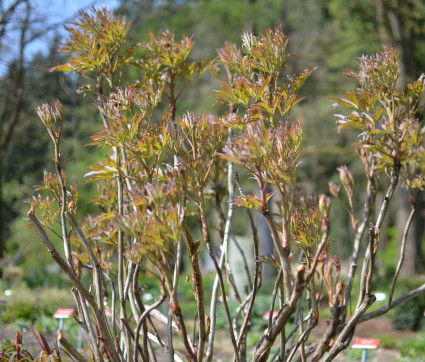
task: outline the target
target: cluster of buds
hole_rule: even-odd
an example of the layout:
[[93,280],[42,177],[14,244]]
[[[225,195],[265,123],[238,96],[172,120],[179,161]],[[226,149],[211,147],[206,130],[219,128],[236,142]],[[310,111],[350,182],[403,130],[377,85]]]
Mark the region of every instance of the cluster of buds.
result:
[[61,135],[62,131],[63,119],[63,109],[62,105],[60,101],[56,99],[53,103],[53,105],[45,104],[36,108],[36,112],[39,117],[46,128],[55,145],[58,145]]

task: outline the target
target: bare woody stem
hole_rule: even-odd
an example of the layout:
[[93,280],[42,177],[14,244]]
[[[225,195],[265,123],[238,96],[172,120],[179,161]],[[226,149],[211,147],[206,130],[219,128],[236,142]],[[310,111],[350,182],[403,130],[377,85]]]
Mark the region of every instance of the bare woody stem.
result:
[[116,361],[120,361],[120,358],[111,339],[104,316],[100,312],[96,302],[92,296],[84,287],[81,283],[75,272],[60,255],[47,235],[35,215],[33,210],[30,210],[27,215],[54,260],[61,268],[70,280],[76,289],[80,292],[82,296],[88,303],[92,309],[97,326],[110,356],[111,360]]
[[[245,209],[248,216],[254,243],[254,258],[255,262],[254,281],[253,281],[250,299],[245,316],[240,329],[239,336],[237,344],[238,349],[240,348],[241,344],[246,338],[247,329],[256,295],[261,283],[261,263],[259,260],[259,245],[258,234],[256,226],[251,212],[249,209]],[[242,196],[245,196],[239,181],[238,173],[236,171],[235,176],[235,181],[239,191]]]
[[423,284],[423,285],[401,297],[392,302],[388,307],[388,305],[377,310],[366,314],[359,320],[359,323],[378,317],[386,313],[391,309],[408,301],[414,298],[425,291],[425,284]]
[[[128,322],[126,308],[126,301],[124,267],[124,235],[122,230],[118,230],[118,287],[120,306],[120,318],[121,324],[120,329],[124,336],[124,341],[128,355],[127,358],[131,358],[132,350],[130,346],[130,337],[124,323]],[[122,216],[124,211],[123,204],[123,192],[124,186],[122,177],[119,173],[117,177],[118,211],[118,215]],[[102,103],[103,92],[102,77],[97,73],[96,84],[96,89],[98,93],[98,101]],[[120,149],[117,147],[112,147],[114,152],[115,161],[118,168],[120,164]],[[105,128],[109,129],[108,121],[105,115],[101,112],[99,112]]]
[[360,319],[367,309],[373,304],[376,299],[375,295],[366,295],[362,303],[351,318],[347,323],[341,333],[340,333],[333,346],[326,356],[321,360],[324,362],[329,362],[333,360],[338,353],[342,350],[346,348],[351,339],[351,338],[348,339],[352,331],[359,322]]
[[[189,338],[180,306],[178,301],[177,290],[173,289],[173,282],[166,270],[164,274],[166,285],[168,289],[170,296],[170,303],[171,305],[170,310],[170,314],[174,315],[178,324],[179,331],[189,359],[191,361],[196,361],[196,357],[193,346]],[[165,271],[167,261],[164,254],[162,265]],[[168,318],[168,324],[173,321]]]
[[86,300],[78,290],[78,289],[74,287],[71,290],[72,293],[76,302],[80,318],[80,325],[86,337],[88,342],[91,346],[94,352],[95,357],[97,361],[103,361],[102,354],[101,356],[100,350],[95,332],[88,312],[88,308],[86,304]]
[[205,313],[205,309],[204,290],[203,285],[202,274],[200,269],[198,255],[199,241],[194,242],[189,230],[186,224],[183,224],[183,231],[182,235],[189,253],[190,259],[192,266],[193,272],[193,276],[194,290],[197,297],[196,299],[198,316],[199,320],[199,332],[198,351],[197,355],[198,361],[202,360],[206,342],[207,336],[205,321],[206,314]]
[[[118,230],[118,286],[120,305],[120,311],[121,331],[124,336],[124,342],[128,354],[127,358],[131,359],[132,355],[131,343],[130,336],[127,330],[123,324],[128,321],[126,309],[126,300],[124,290],[125,281],[124,270],[124,234],[122,230]],[[123,181],[122,176],[118,174],[116,179],[117,179],[118,208],[118,215],[123,216],[124,212],[123,201]],[[115,162],[119,168],[120,162],[119,149],[115,146],[114,148]]]
[[[325,246],[327,245],[329,236],[329,230],[328,215],[324,215],[323,220],[323,228],[321,241],[317,247],[316,254],[311,265],[309,273],[305,276],[305,269],[304,265],[300,264],[297,269],[298,269],[297,277],[295,281],[295,288],[292,293],[290,301],[286,303],[280,311],[279,315],[274,324],[271,327],[269,318],[269,327],[260,344],[257,344],[257,350],[255,353],[254,357],[257,356],[257,351],[262,350],[258,354],[264,358],[270,353],[270,349],[281,330],[286,324],[287,320],[279,318],[283,313],[287,319],[294,312],[296,305],[301,297],[306,285],[310,282],[315,274],[320,255]],[[290,313],[287,317],[286,313]],[[258,359],[258,361],[262,361],[262,359]]]
[[399,259],[395,273],[393,277],[393,278],[389,295],[387,307],[389,308],[391,304],[393,297],[395,288],[400,271],[402,267],[405,255],[405,251],[408,233],[414,217],[416,210],[415,206],[412,203],[411,208],[411,210],[404,229],[402,240]]
[[202,226],[203,237],[207,247],[207,250],[212,260],[216,270],[217,275],[219,279],[221,292],[223,299],[223,304],[225,309],[228,327],[231,340],[234,350],[234,358],[236,362],[239,362],[239,358],[236,340],[234,332],[232,326],[232,321],[227,301],[226,294],[222,272],[215,255],[213,249],[210,237],[210,234],[207,222],[203,197],[202,193],[200,190],[198,197],[199,208]]
[[273,346],[274,342],[281,331],[284,327],[295,310],[297,303],[301,296],[304,290],[305,286],[305,265],[298,265],[297,270],[296,268],[295,285],[292,294],[290,298],[280,311],[271,329],[267,331],[263,340],[260,345],[256,348],[252,362],[253,361],[258,362],[262,361],[266,361],[269,355],[271,347]]
[[[400,168],[401,166],[399,162],[395,161],[394,160],[393,171],[390,186],[389,186],[379,213],[375,227],[376,227],[378,231],[381,229],[384,219],[389,207],[389,205],[399,181]],[[365,254],[361,276],[361,288],[357,305],[357,308],[359,308],[362,302],[365,295],[364,283],[366,274],[366,270],[368,266],[369,262],[370,254],[370,248],[368,248]]]
[[55,143],[55,166],[57,175],[60,183],[61,189],[61,217],[62,237],[64,245],[64,249],[66,258],[69,266],[72,266],[72,260],[70,244],[67,231],[65,215],[66,209],[66,203],[67,199],[66,194],[66,188],[62,173],[60,157],[59,146],[59,139]]
[[60,343],[67,351],[73,358],[79,362],[86,362],[86,360],[72,345],[63,335],[61,330],[58,330],[58,340]]
[[375,228],[373,224],[371,224],[369,230],[369,254],[370,256],[369,261],[368,272],[366,278],[366,295],[370,294],[371,292],[372,282],[374,270],[375,258],[377,251],[380,235],[380,230],[376,228]]
[[[230,238],[232,221],[233,219],[233,203],[234,193],[233,180],[234,166],[232,161],[228,161],[228,166],[227,185],[229,196],[229,204],[227,217],[225,225],[225,229],[222,244],[221,246],[222,250],[218,264],[218,267],[221,271],[225,263],[226,253]],[[212,361],[214,342],[216,327],[216,323],[217,311],[216,313],[218,294],[218,290],[220,282],[219,274],[217,272],[214,282],[211,296],[210,313],[210,332],[206,352],[206,361]],[[232,138],[232,130],[229,129],[228,140],[231,144]]]
[[[369,236],[368,249],[370,257],[365,259],[361,277],[361,293],[363,297],[357,308],[355,313],[345,325],[337,338],[335,343],[323,360],[326,361],[331,361],[339,352],[347,347],[350,342],[356,327],[360,318],[373,303],[376,299],[376,296],[370,294],[373,275],[374,265],[379,237],[379,230],[371,222],[369,229]],[[328,344],[322,347],[319,346],[319,356],[320,358],[324,350],[323,347],[327,347]],[[333,318],[333,322],[339,323],[340,319],[339,317],[337,318]],[[338,329],[338,324],[336,324],[333,334],[337,333]]]
[[101,289],[102,283],[101,276],[102,272],[101,267],[98,261],[86,239],[82,231],[73,216],[70,212],[66,212],[65,215],[83,245],[89,256],[93,264],[93,274],[94,272],[93,281],[96,293],[96,297],[99,310],[100,310],[102,314],[104,310],[103,305],[102,294]]
[[[414,298],[425,291],[425,284],[421,285],[421,286],[392,302],[390,306],[386,306],[379,309],[375,311],[365,314],[364,313],[373,303],[376,299],[374,295],[366,296],[363,302],[361,307],[356,311],[353,317],[357,316],[354,322],[351,320],[345,324],[343,324],[337,328],[337,333],[342,332],[350,323],[349,329],[352,331],[354,327],[360,323],[370,320],[385,314],[390,310]],[[311,355],[317,347],[318,343],[317,341],[310,346],[306,352],[307,355]],[[347,347],[350,340],[346,338],[350,332],[345,335],[345,342],[341,343],[340,346],[341,350]],[[333,356],[336,356],[338,352],[333,352]],[[332,358],[326,360],[330,361]],[[325,358],[329,358],[326,355]],[[297,362],[300,360],[297,358]],[[360,315],[359,319],[357,317]]]
[[[266,188],[262,179],[260,170],[257,170],[255,177],[260,190],[262,206],[261,212],[265,218],[271,233],[273,243],[278,255],[283,273],[283,279],[286,295],[286,300],[289,300],[292,293],[292,289],[291,268],[289,258],[290,251],[288,238],[289,234],[288,227],[287,215],[283,215],[282,226],[282,238],[286,240],[281,240],[272,216],[270,214],[267,204]],[[281,191],[282,197],[286,197],[283,191]]]
[[[357,230],[354,241],[353,252],[351,258],[349,273],[347,278],[345,294],[344,299],[344,303],[346,306],[351,295],[352,286],[357,267],[358,253],[359,253],[360,243],[368,222],[371,212],[372,207],[371,203],[373,198],[373,189],[374,187],[373,180],[369,177],[367,187],[367,194],[366,199],[364,205],[362,222],[361,223]],[[345,310],[344,316],[346,312]]]
[[[288,350],[289,354],[287,358],[288,361],[291,361],[297,350],[308,338],[310,332],[316,327],[318,323],[318,319],[314,319],[312,323],[310,323],[308,327],[301,333],[297,343],[292,347],[292,346],[289,347],[293,349],[289,351]],[[304,347],[303,350],[304,358],[306,358],[306,352]],[[301,319],[299,323],[302,323]]]
[[[164,291],[161,295],[160,299],[147,308],[145,310],[138,320],[137,325],[135,332],[135,339],[134,350],[133,355],[134,353],[135,362],[138,362],[138,355],[137,351],[139,347],[140,348],[138,340],[143,323],[151,311],[157,308],[164,302],[166,298],[166,294],[164,289]],[[144,362],[148,361],[144,358]]]
[[395,190],[398,184],[399,180],[400,171],[401,165],[399,161],[394,161],[393,172],[391,180],[391,183],[388,189],[385,197],[375,226],[379,229],[381,229],[384,219],[389,207],[389,204],[391,200]]
[[289,248],[282,245],[279,235],[273,220],[268,210],[261,212],[264,216],[271,232],[272,239],[280,260],[283,273],[283,279],[285,287],[286,293],[286,298],[289,299],[291,295],[292,287],[291,272],[289,260]]
[[368,248],[365,254],[363,264],[362,272],[360,278],[360,290],[358,303],[357,308],[361,305],[365,296],[366,295],[370,294],[370,289],[373,272],[374,259],[376,252],[374,244],[378,242],[379,232],[372,223],[370,223],[369,230],[369,239]]

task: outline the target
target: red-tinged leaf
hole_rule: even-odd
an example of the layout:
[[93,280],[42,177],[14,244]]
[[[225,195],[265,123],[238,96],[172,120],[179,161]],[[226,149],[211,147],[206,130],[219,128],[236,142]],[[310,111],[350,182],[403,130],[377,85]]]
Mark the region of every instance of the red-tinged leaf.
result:
[[267,77],[269,78],[263,80],[261,85],[257,86],[257,88],[255,94],[255,101],[259,101],[257,100],[260,99],[269,86],[271,79],[271,77]]
[[[234,203],[235,207],[244,207],[244,208],[256,210],[256,211],[261,212],[261,206],[262,204],[261,199],[252,195],[243,195],[239,196],[234,199]],[[266,202],[268,202],[273,195],[273,193],[268,193],[266,196]]]
[[386,135],[387,133],[387,132],[379,130],[370,130],[372,131],[368,131],[367,134],[370,135]]
[[354,102],[345,98],[342,98],[330,97],[330,99],[335,100],[340,106],[344,106],[346,107],[358,109],[358,105]]
[[71,72],[73,69],[70,63],[65,63],[67,64],[64,64],[49,68],[49,72],[59,71],[64,72]]
[[291,107],[293,107],[294,106],[305,99],[305,97],[301,97],[297,99],[294,99],[296,98],[295,96],[293,101],[292,100]]
[[237,207],[242,207],[259,211],[261,210],[261,199],[252,195],[242,195],[244,196],[239,196],[235,198],[233,202],[236,208]]
[[274,267],[278,269],[281,267],[280,264],[280,262],[272,255],[265,255],[263,256],[259,256],[258,259],[261,262],[265,263]]

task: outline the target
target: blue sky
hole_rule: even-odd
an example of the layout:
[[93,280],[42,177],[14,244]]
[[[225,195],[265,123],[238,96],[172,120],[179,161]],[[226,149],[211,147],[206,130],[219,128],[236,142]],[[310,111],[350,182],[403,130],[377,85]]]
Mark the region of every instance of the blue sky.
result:
[[79,10],[81,9],[88,10],[93,5],[97,7],[106,7],[110,9],[114,9],[118,5],[119,1],[117,0],[34,0],[36,15],[36,17],[41,18],[46,22],[42,26],[48,27],[57,24],[61,24],[57,26],[44,37],[30,45],[28,48],[28,52],[30,53],[41,50],[45,47],[47,41],[53,36],[55,32],[59,32],[65,34],[63,30],[63,25],[68,22],[76,19]]
[[[67,36],[62,26],[68,22],[74,20],[78,17],[78,11],[81,9],[87,10],[93,5],[97,7],[106,7],[112,10],[119,5],[119,0],[33,0],[29,2],[32,6],[32,14],[31,18],[36,21],[37,25],[32,28],[37,32],[41,31],[44,35],[27,45],[26,52],[27,61],[35,53],[39,51],[43,51],[48,49],[48,45],[53,37],[58,33],[64,37]],[[17,41],[18,33],[13,30],[13,25],[12,23],[3,42],[3,47],[0,51],[0,76],[6,71],[6,65],[10,59],[16,56],[17,48]],[[3,4],[5,9],[13,0],[7,0]],[[19,9],[18,13],[23,15],[23,10]],[[45,33],[44,30],[51,27],[51,30]]]
[[51,22],[55,22],[68,20],[78,14],[78,11],[81,9],[87,10],[91,5],[95,5],[97,7],[103,7],[105,6],[111,9],[115,8],[119,2],[118,0],[52,0],[35,0],[38,8],[45,9],[46,14],[48,14]]

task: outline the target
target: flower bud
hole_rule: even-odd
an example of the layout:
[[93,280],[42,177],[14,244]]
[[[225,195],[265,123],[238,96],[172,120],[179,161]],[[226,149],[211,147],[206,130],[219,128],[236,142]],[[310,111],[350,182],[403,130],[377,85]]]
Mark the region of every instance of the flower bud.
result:
[[329,184],[329,190],[331,194],[335,197],[339,197],[338,196],[340,189],[341,186],[339,185],[337,185],[330,181]]
[[352,188],[354,183],[354,179],[352,173],[348,170],[347,166],[344,165],[337,168],[339,172],[340,179],[347,193],[351,196],[352,196]]
[[322,215],[329,215],[331,202],[330,198],[324,194],[320,194],[322,195],[319,195],[319,209]]
[[58,142],[61,135],[62,130],[63,114],[63,108],[61,103],[59,100],[55,100],[52,106],[48,104],[44,104],[41,106],[36,108],[36,113],[39,117],[46,128],[53,141],[56,143]]

